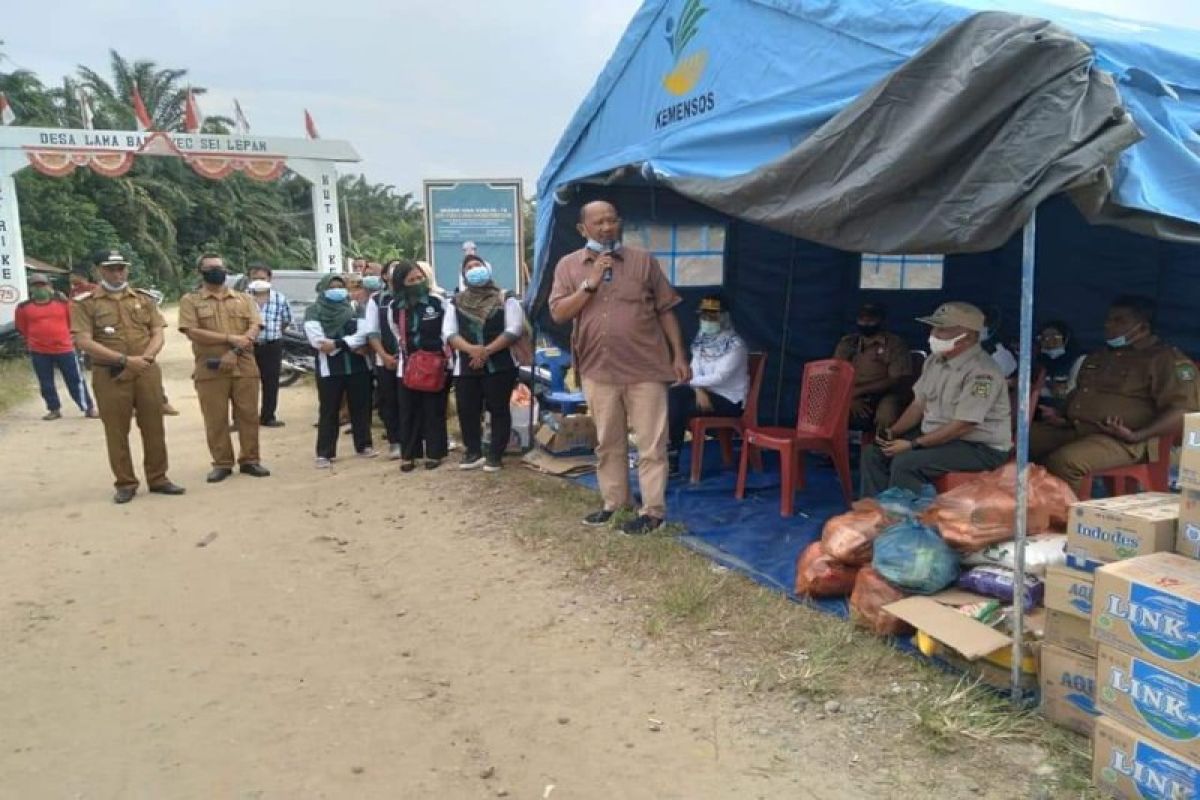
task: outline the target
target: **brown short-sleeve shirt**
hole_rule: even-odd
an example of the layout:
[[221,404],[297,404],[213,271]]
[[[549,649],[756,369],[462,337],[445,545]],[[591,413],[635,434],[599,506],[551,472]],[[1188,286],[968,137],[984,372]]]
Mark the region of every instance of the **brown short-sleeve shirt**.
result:
[[127,287],[121,291],[111,292],[99,287],[90,292],[81,294],[71,301],[71,334],[89,334],[94,341],[113,351],[129,356],[139,356],[144,353],[155,330],[166,325],[154,299],[149,294]]
[[850,362],[855,368],[855,383],[864,384],[873,382],[886,378],[896,379],[910,376],[912,372],[912,362],[910,350],[905,342],[897,335],[888,331],[884,331],[869,337],[858,334],[849,334],[840,340],[835,349],[834,358]]
[[[613,255],[614,264],[611,280],[604,280],[573,322],[572,347],[575,366],[581,376],[602,383],[627,384],[646,382],[671,382],[675,380],[671,362],[671,352],[659,316],[677,306],[681,299],[664,275],[656,259],[643,249],[623,247]],[[549,303],[552,310],[563,300],[577,291],[587,276],[596,254],[584,248],[564,256],[557,264]]]
[[[261,317],[257,305],[248,294],[232,291],[224,287],[214,292],[205,287],[185,295],[181,298],[179,309],[179,328],[182,333],[194,328],[230,335],[244,335],[253,327],[261,325]],[[192,347],[195,359],[195,380],[201,380],[219,377],[224,374],[207,366],[208,359],[219,359],[231,350],[228,344],[209,344],[192,341]],[[237,377],[257,377],[259,373],[252,350],[246,350],[239,357],[233,375]]]
[[1068,397],[1067,417],[1087,430],[1111,416],[1120,417],[1125,425],[1135,430],[1146,426],[1163,413],[1172,409],[1196,411],[1200,405],[1198,396],[1196,367],[1188,357],[1164,341],[1157,340],[1145,347],[1106,348],[1089,354],[1079,369],[1076,388]]

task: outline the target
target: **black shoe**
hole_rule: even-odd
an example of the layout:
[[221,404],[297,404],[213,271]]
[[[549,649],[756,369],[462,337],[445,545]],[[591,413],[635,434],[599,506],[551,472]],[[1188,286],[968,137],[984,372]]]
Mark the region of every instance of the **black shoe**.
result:
[[270,476],[270,471],[259,463],[247,463],[240,465],[239,471],[244,474],[259,478]]
[[169,481],[165,483],[149,487],[148,492],[174,496],[182,495],[186,492],[185,488],[177,485]]
[[118,488],[113,496],[113,502],[117,504],[125,504],[131,501],[134,497],[136,493],[136,488],[126,487],[122,488]]
[[485,462],[485,458],[481,453],[475,452],[468,452],[463,455],[459,468],[461,470],[473,470],[484,466]]
[[261,427],[274,428],[278,428],[286,426],[283,421],[276,419],[260,422]]
[[503,467],[502,460],[501,458],[488,455],[483,469],[485,473],[495,473],[501,471]]
[[592,527],[599,527],[607,525],[614,515],[614,511],[602,509],[586,516],[582,521],[584,525]]
[[664,520],[646,515],[642,515],[620,527],[620,532],[626,535],[635,536],[648,534],[662,526]]
[[442,459],[426,459],[424,466],[426,470],[434,470],[441,466],[442,462]]
[[408,473],[414,471],[416,466],[415,461],[411,460],[407,460],[402,462],[400,466],[400,471],[404,473]]
[[216,467],[209,472],[206,478],[207,483],[217,483],[222,481],[229,477],[233,474],[233,470],[229,468]]

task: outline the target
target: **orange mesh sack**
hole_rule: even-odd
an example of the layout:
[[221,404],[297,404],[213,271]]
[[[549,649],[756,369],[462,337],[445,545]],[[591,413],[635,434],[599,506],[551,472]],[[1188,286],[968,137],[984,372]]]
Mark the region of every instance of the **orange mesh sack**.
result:
[[797,564],[796,577],[796,594],[813,597],[844,597],[850,594],[854,586],[858,567],[850,566],[841,563],[824,552],[820,542],[813,542],[802,552]]
[[1029,502],[1031,508],[1035,506],[1044,511],[1048,517],[1049,531],[1062,533],[1066,531],[1069,517],[1070,506],[1080,500],[1066,482],[1051,474],[1041,466],[1031,465],[1029,473]]
[[[1016,503],[1015,465],[1010,463],[995,471],[980,474],[979,478],[938,496],[929,509],[919,517],[922,522],[935,528],[949,545],[963,552],[973,552],[1013,538]],[[1046,502],[1034,502],[1033,485],[1049,477],[1045,475],[1035,479],[1034,470],[1045,472],[1039,467],[1030,467],[1030,501],[1027,516],[1027,530],[1030,534],[1050,531],[1050,511]],[[1057,504],[1057,494],[1051,488],[1037,496]]]
[[849,601],[851,619],[858,625],[864,627],[881,636],[900,636],[912,634],[914,629],[907,623],[882,610],[883,606],[907,597],[906,593],[890,584],[876,571],[870,565],[859,569]]
[[851,511],[830,518],[823,527],[821,543],[825,553],[844,564],[853,565],[863,565],[871,562],[874,541],[892,521],[877,502],[868,499],[855,502]]

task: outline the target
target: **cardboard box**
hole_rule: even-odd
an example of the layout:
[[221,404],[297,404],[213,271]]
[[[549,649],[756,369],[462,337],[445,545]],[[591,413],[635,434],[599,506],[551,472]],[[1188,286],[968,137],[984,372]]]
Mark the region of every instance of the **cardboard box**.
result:
[[1144,493],[1081,502],[1073,505],[1069,514],[1067,547],[1067,565],[1085,571],[1094,571],[1098,566],[1152,553],[1170,551],[1174,549],[1179,511],[1179,496],[1167,493]]
[[1092,614],[1092,598],[1094,578],[1093,573],[1086,572],[1058,565],[1047,567],[1045,579],[1045,591],[1044,604],[1047,609],[1071,615],[1090,622]]
[[1092,735],[1095,718],[1098,714],[1094,703],[1095,689],[1096,659],[1076,652],[1052,645],[1044,645],[1041,649],[1040,674],[1041,696],[1043,715],[1052,722],[1086,736]]
[[1047,610],[1046,617],[1044,643],[1054,645],[1093,657],[1096,655],[1098,645],[1091,635],[1091,621],[1056,610]]
[[1188,557],[1200,559],[1200,490],[1183,489],[1180,496],[1180,510],[1175,548],[1175,552]]
[[1148,738],[1140,736],[1111,717],[1101,716],[1096,721],[1093,739],[1093,782],[1105,794],[1125,800],[1176,800],[1180,798],[1195,798],[1200,787],[1200,768]]
[[594,452],[597,442],[597,434],[593,418],[587,415],[578,414],[566,415],[556,414],[549,416],[538,430],[535,438],[542,447],[553,455],[581,455]]
[[1200,491],[1200,413],[1185,414],[1182,445],[1180,453],[1178,481],[1180,488]]
[[1104,566],[1096,572],[1093,596],[1092,636],[1102,644],[1111,645],[1192,681],[1200,681],[1200,562],[1172,553],[1158,553]]
[[1200,685],[1173,674],[1161,667],[1104,644],[1100,649],[1096,663],[1097,707],[1104,714],[1113,716],[1137,733],[1151,738],[1192,761],[1200,761]]

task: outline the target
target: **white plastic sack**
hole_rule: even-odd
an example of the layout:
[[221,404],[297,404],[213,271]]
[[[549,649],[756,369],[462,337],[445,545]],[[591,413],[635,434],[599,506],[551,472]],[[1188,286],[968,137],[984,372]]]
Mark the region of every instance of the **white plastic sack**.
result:
[[[1065,564],[1066,534],[1036,534],[1027,536],[1026,541],[1025,560],[1026,574],[1042,577],[1049,566]],[[997,565],[1015,569],[1015,541],[1009,540],[966,555],[962,560],[963,566]]]

